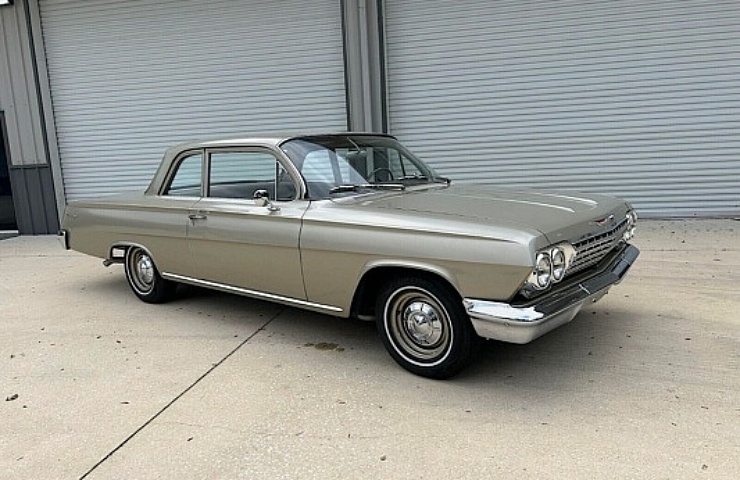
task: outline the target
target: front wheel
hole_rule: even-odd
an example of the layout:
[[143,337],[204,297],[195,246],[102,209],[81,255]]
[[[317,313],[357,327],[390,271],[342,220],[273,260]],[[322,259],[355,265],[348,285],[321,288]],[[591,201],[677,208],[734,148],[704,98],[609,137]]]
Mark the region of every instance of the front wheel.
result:
[[138,298],[147,303],[161,303],[165,302],[171,298],[175,290],[176,284],[162,278],[158,271],[150,254],[142,248],[138,247],[131,247],[127,249],[124,261],[124,266],[127,280],[132,290]]
[[439,379],[449,378],[462,370],[472,359],[478,339],[456,291],[441,282],[430,279],[414,277],[395,278],[383,288],[378,297],[376,308],[376,320],[385,348],[399,365],[411,372],[421,376]]

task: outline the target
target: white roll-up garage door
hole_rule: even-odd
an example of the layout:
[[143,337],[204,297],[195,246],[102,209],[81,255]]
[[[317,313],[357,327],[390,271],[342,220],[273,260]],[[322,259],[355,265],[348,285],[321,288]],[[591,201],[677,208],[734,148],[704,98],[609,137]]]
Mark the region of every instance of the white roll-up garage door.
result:
[[40,11],[66,196],[68,200],[146,187],[166,148],[178,142],[217,136],[243,136],[271,131],[347,130],[343,64],[341,10],[338,0],[65,0],[40,0]]
[[740,211],[740,1],[579,1],[464,0],[454,1],[385,1],[390,130],[443,173],[461,182],[474,182],[524,187],[542,187],[606,193],[626,197],[646,216],[737,215]]

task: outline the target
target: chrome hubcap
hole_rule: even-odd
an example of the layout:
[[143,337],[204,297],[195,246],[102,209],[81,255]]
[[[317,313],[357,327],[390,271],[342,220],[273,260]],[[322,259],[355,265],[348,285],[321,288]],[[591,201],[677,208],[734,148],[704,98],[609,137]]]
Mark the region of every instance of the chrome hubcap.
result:
[[408,305],[402,313],[404,326],[407,333],[414,342],[421,346],[430,346],[438,343],[442,336],[442,323],[433,305],[421,301],[417,301]]
[[397,290],[386,303],[385,316],[389,337],[398,353],[406,357],[408,361],[422,365],[433,365],[443,360],[447,355],[452,342],[451,323],[447,312],[433,295],[422,289],[415,287],[408,287]]
[[151,259],[148,255],[142,254],[138,259],[136,267],[137,275],[141,282],[149,286],[152,282],[154,277],[154,270],[153,265]]
[[141,249],[136,248],[128,253],[126,260],[126,268],[127,276],[133,288],[140,293],[145,294],[151,292],[154,287],[156,273],[154,263],[150,256],[146,252]]

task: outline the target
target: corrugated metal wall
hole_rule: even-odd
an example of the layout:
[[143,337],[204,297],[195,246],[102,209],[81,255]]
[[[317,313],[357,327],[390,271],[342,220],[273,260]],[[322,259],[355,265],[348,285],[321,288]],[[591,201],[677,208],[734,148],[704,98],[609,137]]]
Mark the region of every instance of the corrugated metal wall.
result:
[[[42,107],[34,44],[29,26],[31,20],[26,2],[17,2],[13,5],[0,8],[0,116],[3,140],[7,141],[7,154],[9,158],[8,172],[12,193],[12,204],[4,207],[13,209],[17,228],[21,234],[41,234],[56,233],[59,227],[57,206],[55,202],[55,192],[47,150],[47,142],[44,111]],[[6,144],[0,144],[0,149],[5,149]],[[3,155],[0,161],[6,161]]]
[[37,84],[34,73],[33,57],[30,48],[29,33],[26,28],[27,16],[22,4],[0,8],[0,86],[0,110],[5,112],[11,163],[16,166],[46,164],[47,160],[45,152],[41,113],[36,88]]
[[278,130],[343,130],[347,128],[342,47],[341,10],[338,0],[283,0],[279,1],[195,0],[40,0],[40,8],[52,96],[67,200],[146,187],[166,148],[180,141],[225,135],[243,135]]
[[520,187],[555,188],[614,194],[629,199],[644,216],[733,215],[740,211],[740,1],[557,1],[410,0],[385,2],[390,130],[441,172],[461,182],[476,182]]

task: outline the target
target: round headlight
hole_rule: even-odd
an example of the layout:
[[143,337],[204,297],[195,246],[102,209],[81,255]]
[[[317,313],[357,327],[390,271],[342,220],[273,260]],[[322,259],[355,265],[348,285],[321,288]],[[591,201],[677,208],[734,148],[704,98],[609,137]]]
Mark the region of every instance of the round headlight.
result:
[[537,286],[538,288],[543,289],[547,288],[550,284],[552,280],[553,267],[551,258],[548,254],[544,253],[537,254],[535,271]]
[[567,267],[566,262],[566,257],[565,253],[562,249],[558,248],[554,248],[550,253],[552,266],[552,273],[553,281],[558,282],[563,279]]
[[627,219],[627,229],[623,236],[623,241],[627,242],[633,238],[635,233],[637,220],[637,215],[634,210],[630,210],[626,215]]

